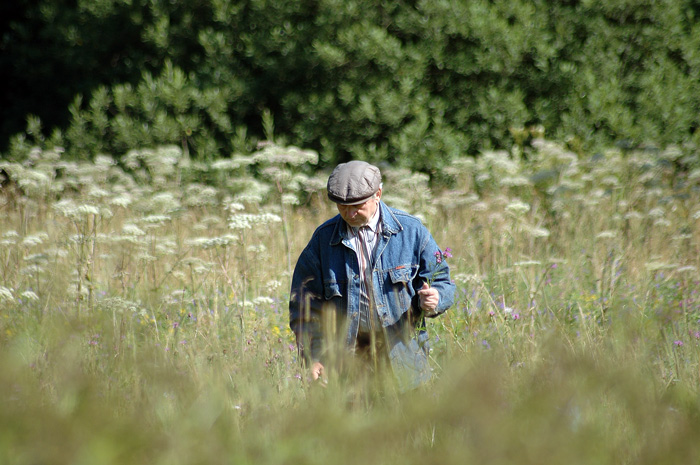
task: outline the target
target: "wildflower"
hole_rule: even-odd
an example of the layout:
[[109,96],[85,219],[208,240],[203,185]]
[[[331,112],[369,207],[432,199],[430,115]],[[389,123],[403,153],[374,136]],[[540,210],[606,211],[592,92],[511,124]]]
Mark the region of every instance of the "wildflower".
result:
[[229,228],[241,230],[246,229],[251,229],[255,226],[264,226],[271,223],[282,222],[281,218],[277,215],[270,213],[253,214],[241,213],[239,214],[234,214],[229,217]]
[[520,187],[530,185],[532,184],[531,180],[524,176],[508,176],[499,179],[499,184],[503,186],[510,187]]
[[447,258],[452,258],[451,248],[447,247],[444,251],[438,250],[434,253],[435,261],[435,265],[434,269],[430,275],[428,279],[428,285],[431,286],[435,279],[440,275],[444,273],[443,267],[439,266],[442,262],[447,260]]
[[288,205],[299,205],[300,203],[299,199],[298,199],[297,195],[293,194],[284,194],[281,199],[283,204]]
[[29,235],[24,238],[21,244],[28,247],[35,246],[42,244],[48,238],[48,234],[42,232],[35,235]]
[[21,295],[22,298],[28,301],[39,301],[39,297],[32,291],[28,290],[24,292]]
[[14,300],[13,294],[12,293],[12,289],[10,289],[0,286],[0,301],[10,301]]
[[125,235],[130,236],[138,236],[147,235],[145,234],[147,233],[137,226],[133,224],[128,223],[123,225],[122,229],[122,233]]
[[536,227],[527,227],[526,230],[529,235],[536,238],[541,238],[548,237],[550,236],[550,232],[546,228]]
[[454,275],[454,281],[461,284],[464,284],[472,282],[480,282],[480,279],[478,275],[461,273]]
[[630,211],[624,215],[624,219],[629,220],[635,220],[642,219],[645,217],[640,213],[636,211],[632,210]]
[[673,344],[678,347],[680,347],[684,345],[684,343],[680,340],[675,340]]
[[229,246],[237,241],[238,237],[235,235],[227,234],[225,235],[211,238],[207,237],[199,237],[186,241],[187,244],[205,249],[208,249],[220,247],[224,248]]
[[264,296],[260,296],[253,299],[253,304],[256,306],[260,306],[271,305],[275,302],[272,298]]
[[506,211],[512,214],[517,216],[522,215],[529,212],[531,208],[530,204],[525,203],[518,199],[514,200],[506,206]]
[[171,217],[168,215],[150,215],[142,218],[138,221],[147,226],[159,226],[171,220]]
[[266,286],[267,292],[272,293],[278,289],[282,286],[281,282],[277,280],[272,280],[267,282]]
[[133,201],[132,197],[126,193],[122,193],[113,198],[108,202],[112,205],[121,207],[125,208],[129,206]]

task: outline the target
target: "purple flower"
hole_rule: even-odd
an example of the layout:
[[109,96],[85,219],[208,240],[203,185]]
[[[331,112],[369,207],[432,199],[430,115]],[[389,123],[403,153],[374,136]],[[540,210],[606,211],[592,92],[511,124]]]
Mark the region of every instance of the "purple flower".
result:
[[678,347],[680,347],[684,345],[682,341],[680,340],[675,340],[673,344]]
[[427,282],[430,287],[434,281],[436,277],[445,272],[442,270],[438,270],[437,264],[438,266],[444,261],[453,256],[451,252],[451,248],[446,248],[444,251],[438,250],[434,253],[435,261],[435,268],[432,272]]

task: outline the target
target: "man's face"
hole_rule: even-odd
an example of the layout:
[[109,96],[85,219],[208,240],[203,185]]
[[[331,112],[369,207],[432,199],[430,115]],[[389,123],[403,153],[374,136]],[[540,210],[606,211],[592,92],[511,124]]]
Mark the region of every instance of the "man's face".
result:
[[338,211],[343,219],[352,227],[359,227],[367,224],[378,208],[379,200],[381,196],[381,189],[379,189],[375,195],[364,203],[356,205],[345,205],[337,204]]

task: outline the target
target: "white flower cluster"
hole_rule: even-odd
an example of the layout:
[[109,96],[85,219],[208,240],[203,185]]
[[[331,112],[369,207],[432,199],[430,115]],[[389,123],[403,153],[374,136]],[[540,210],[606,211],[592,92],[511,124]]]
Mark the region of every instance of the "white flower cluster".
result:
[[53,209],[58,213],[63,216],[74,219],[84,219],[90,217],[91,215],[109,218],[113,216],[113,214],[109,208],[86,204],[79,204],[70,199],[64,199],[53,204]]
[[258,226],[264,226],[273,223],[277,223],[282,221],[278,215],[270,213],[261,213],[257,214],[243,213],[235,213],[229,216],[229,228],[236,230],[251,229]]
[[520,199],[516,199],[511,202],[505,207],[505,211],[516,216],[521,216],[529,212],[531,208],[529,204],[522,202]]
[[140,303],[132,301],[119,297],[107,297],[99,301],[98,306],[99,310],[117,313],[129,313],[143,317],[148,317],[149,315],[147,309],[143,307]]
[[252,155],[252,160],[257,163],[280,164],[287,164],[293,166],[300,166],[306,163],[314,165],[318,163],[318,155],[315,151],[309,150],[303,150],[293,146],[285,147],[281,147],[271,143],[264,143],[261,150]]
[[0,286],[0,302],[12,302],[14,299],[13,290],[2,286]]
[[188,245],[204,249],[221,248],[227,247],[234,244],[238,241],[238,237],[234,235],[229,234],[224,236],[216,237],[202,237],[190,239],[186,242]]

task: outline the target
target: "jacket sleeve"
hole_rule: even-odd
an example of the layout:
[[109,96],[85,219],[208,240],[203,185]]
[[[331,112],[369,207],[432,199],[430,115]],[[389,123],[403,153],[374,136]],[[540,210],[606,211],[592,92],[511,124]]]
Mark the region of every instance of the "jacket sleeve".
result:
[[290,327],[296,336],[297,347],[304,360],[313,362],[319,361],[322,343],[321,338],[321,304],[323,299],[322,288],[322,277],[320,273],[320,263],[314,237],[301,254],[298,260],[293,274],[290,295],[289,309]]
[[[414,288],[416,291],[422,287],[424,282],[428,282],[430,285],[438,290],[440,297],[435,316],[445,312],[449,307],[453,306],[456,287],[451,279],[448,259],[442,255],[443,251],[439,247],[430,233],[425,229],[423,238],[419,252],[419,269],[414,282]],[[413,300],[414,311],[421,311],[417,294]]]

